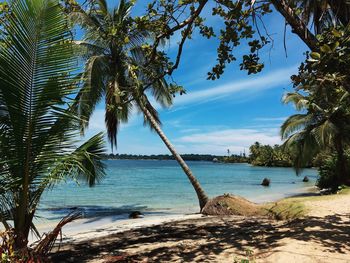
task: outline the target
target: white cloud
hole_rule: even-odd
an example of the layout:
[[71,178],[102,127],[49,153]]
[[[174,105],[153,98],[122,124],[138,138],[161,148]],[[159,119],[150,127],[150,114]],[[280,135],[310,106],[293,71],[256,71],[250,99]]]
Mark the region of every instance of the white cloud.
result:
[[198,102],[202,103],[223,98],[227,98],[227,96],[240,92],[244,91],[249,92],[262,92],[280,85],[285,84],[290,82],[290,77],[295,71],[297,67],[293,66],[294,67],[274,71],[264,76],[252,78],[245,80],[233,80],[232,82],[214,87],[192,92],[188,92],[186,95],[177,97],[174,104],[175,106],[179,106],[188,104],[192,104]]
[[223,154],[228,149],[230,149],[232,153],[236,153],[237,154],[244,150],[248,151],[248,149],[254,142],[258,141],[263,144],[268,144],[272,145],[281,143],[280,135],[279,137],[278,133],[279,129],[273,128],[268,129],[229,129],[204,133],[196,133],[189,135],[183,136],[175,140],[176,144],[180,152],[204,153],[219,154]]
[[190,128],[188,129],[184,129],[178,131],[181,133],[189,133],[198,132],[202,131],[198,128]]
[[274,121],[279,122],[284,121],[289,117],[260,117],[253,119],[256,121],[263,121],[261,122],[270,121]]

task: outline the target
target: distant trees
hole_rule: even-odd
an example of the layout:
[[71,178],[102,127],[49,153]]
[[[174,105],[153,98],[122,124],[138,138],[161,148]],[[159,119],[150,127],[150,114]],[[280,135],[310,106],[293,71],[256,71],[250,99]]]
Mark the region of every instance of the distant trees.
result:
[[[175,160],[174,156],[172,155],[167,154],[151,155],[145,155],[125,154],[112,154],[112,153],[108,155],[104,155],[104,159],[120,159],[141,160]],[[211,155],[207,154],[181,154],[182,158],[186,161],[212,161],[216,158],[217,159],[221,158],[222,156]]]
[[250,159],[244,155],[242,155],[232,154],[232,155],[224,157],[221,157],[217,158],[220,162],[229,163],[249,163],[250,161]]
[[257,142],[250,146],[250,162],[252,165],[261,166],[265,166],[272,167],[276,166],[283,167],[291,167],[292,165],[292,158],[291,154],[282,147],[283,146],[277,145],[272,146],[268,145],[263,145],[258,142]]

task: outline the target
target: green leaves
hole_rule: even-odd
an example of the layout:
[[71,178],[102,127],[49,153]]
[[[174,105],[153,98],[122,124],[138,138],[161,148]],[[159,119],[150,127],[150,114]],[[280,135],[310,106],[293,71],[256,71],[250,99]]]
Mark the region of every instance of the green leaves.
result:
[[320,50],[324,53],[330,53],[332,50],[328,44],[322,44],[324,45],[320,46]]
[[298,152],[295,164],[300,166],[302,162],[309,160],[322,151],[337,151],[339,155],[343,150],[349,146],[350,140],[348,133],[350,129],[350,101],[348,96],[350,89],[349,83],[350,67],[350,51],[349,30],[340,28],[330,28],[326,30],[322,34],[318,36],[319,44],[319,52],[310,52],[309,57],[299,68],[299,74],[291,77],[296,91],[286,94],[283,100],[286,103],[293,103],[297,110],[302,111],[303,114],[297,114],[292,116],[285,121],[281,128],[282,139],[286,139],[285,145],[292,148]]
[[312,58],[316,60],[317,60],[321,58],[321,55],[317,52],[311,52],[310,54],[311,58]]
[[[218,37],[220,43],[217,49],[217,63],[208,74],[208,79],[213,80],[218,79],[223,74],[227,64],[237,60],[237,59],[233,52],[235,48],[243,43],[248,42],[249,50],[242,57],[242,61],[240,64],[240,69],[245,70],[250,74],[255,74],[261,71],[264,66],[260,61],[259,52],[269,42],[265,36],[261,35],[258,24],[256,22],[256,17],[260,17],[270,11],[269,4],[260,3],[256,3],[252,6],[250,1],[220,1],[212,10],[212,14],[215,15],[220,16],[224,22],[224,28],[220,30],[220,34]],[[207,32],[201,29],[203,35],[209,38],[208,36],[213,36],[213,32]]]
[[103,175],[103,166],[99,158],[103,150],[102,145],[103,139],[102,134],[94,137],[77,149],[80,119],[77,115],[78,109],[72,99],[79,91],[79,82],[74,76],[78,70],[74,51],[71,31],[66,16],[57,0],[19,0],[10,2],[11,15],[2,26],[4,31],[0,33],[0,38],[6,44],[0,46],[0,153],[2,157],[0,164],[0,205],[6,211],[0,211],[2,215],[7,214],[5,220],[14,220],[15,231],[20,236],[27,237],[29,229],[32,225],[32,219],[42,193],[47,187],[52,186],[75,173],[77,177],[85,179],[91,185]]
[[[164,77],[174,66],[164,52],[156,50],[148,43],[160,30],[158,22],[151,21],[149,16],[131,18],[130,13],[133,4],[128,1],[120,1],[118,8],[110,9],[106,5],[102,8],[98,1],[88,6],[85,11],[82,6],[76,10],[69,8],[71,17],[80,17],[84,18],[74,20],[85,29],[84,41],[76,41],[79,46],[85,48],[84,58],[88,58],[85,67],[83,77],[83,89],[78,93],[76,106],[81,120],[81,129],[83,133],[97,103],[105,96],[105,121],[108,138],[113,148],[117,143],[117,135],[120,124],[127,122],[133,108],[140,110],[145,106],[159,123],[158,113],[150,103],[146,95],[152,95],[159,104],[166,108],[172,104],[172,96],[178,93],[182,94],[185,92],[183,88],[175,84],[168,84]],[[151,3],[148,10],[157,16],[157,11]],[[111,10],[106,12],[103,10]]]

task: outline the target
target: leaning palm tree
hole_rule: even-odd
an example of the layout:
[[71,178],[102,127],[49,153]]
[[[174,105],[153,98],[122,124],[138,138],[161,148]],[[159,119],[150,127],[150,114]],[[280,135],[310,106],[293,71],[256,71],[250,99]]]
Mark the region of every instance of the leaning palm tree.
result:
[[127,122],[132,109],[136,108],[143,113],[146,124],[156,131],[180,165],[188,177],[195,190],[199,200],[200,210],[204,207],[209,199],[188,166],[162,131],[157,111],[150,102],[147,95],[151,93],[157,102],[166,107],[171,105],[173,85],[167,83],[163,77],[166,69],[162,62],[145,65],[146,61],[147,40],[152,39],[152,34],[148,31],[137,28],[129,14],[132,7],[131,2],[120,0],[118,8],[109,10],[105,0],[97,0],[92,2],[91,8],[85,12],[78,4],[66,4],[70,9],[70,13],[74,21],[82,26],[85,31],[85,39],[77,43],[89,56],[85,68],[84,81],[84,88],[78,96],[82,101],[90,101],[90,106],[83,105],[79,110],[81,115],[89,119],[96,104],[105,96],[105,120],[108,136],[112,146],[116,146],[116,140],[118,128],[121,122]]
[[104,166],[99,156],[103,153],[103,134],[96,135],[83,144],[78,146],[80,120],[76,112],[75,104],[72,99],[79,91],[74,75],[78,69],[73,50],[71,32],[64,14],[58,0],[9,0],[8,9],[2,21],[0,35],[0,195],[0,222],[9,230],[14,231],[14,246],[17,251],[27,246],[29,231],[34,229],[33,220],[43,192],[64,179],[85,180],[91,186],[104,175]]

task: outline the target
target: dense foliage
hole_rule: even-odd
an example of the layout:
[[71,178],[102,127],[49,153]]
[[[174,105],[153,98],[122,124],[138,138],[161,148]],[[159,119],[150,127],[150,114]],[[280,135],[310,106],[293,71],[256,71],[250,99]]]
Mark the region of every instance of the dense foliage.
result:
[[[285,95],[284,100],[285,103],[293,103],[300,114],[296,114],[288,118],[283,125],[281,133],[283,138],[287,139],[285,145],[290,149],[296,152],[295,164],[299,168],[323,151],[327,151],[335,155],[334,175],[329,175],[329,177],[334,177],[337,185],[350,183],[349,168],[345,155],[345,151],[349,145],[350,117],[350,98],[349,94],[350,88],[349,84],[350,68],[350,35],[347,28],[330,28],[318,36],[319,46],[319,51],[308,53],[306,61],[300,66],[298,75],[292,76],[295,91]],[[321,173],[325,174],[325,168]]]
[[235,154],[231,154],[233,155],[218,158],[219,162],[230,163],[248,163],[250,162],[250,158],[245,155],[247,154],[240,154],[242,155]]
[[292,165],[292,155],[280,145],[276,145],[272,146],[268,145],[261,145],[261,144],[257,142],[251,146],[250,147],[250,161],[252,165],[260,166],[277,167],[291,167]]
[[0,221],[7,230],[14,230],[14,249],[18,251],[27,247],[29,231],[33,230],[37,232],[33,222],[34,217],[43,192],[65,179],[82,180],[93,186],[104,174],[104,167],[100,157],[103,152],[103,134],[98,134],[79,146],[79,124],[81,120],[77,116],[75,100],[72,99],[79,90],[79,84],[76,80],[77,65],[72,44],[72,36],[71,31],[61,7],[57,0],[20,0],[9,2],[1,17],[2,21],[0,29],[0,152],[1,156],[0,167]]

